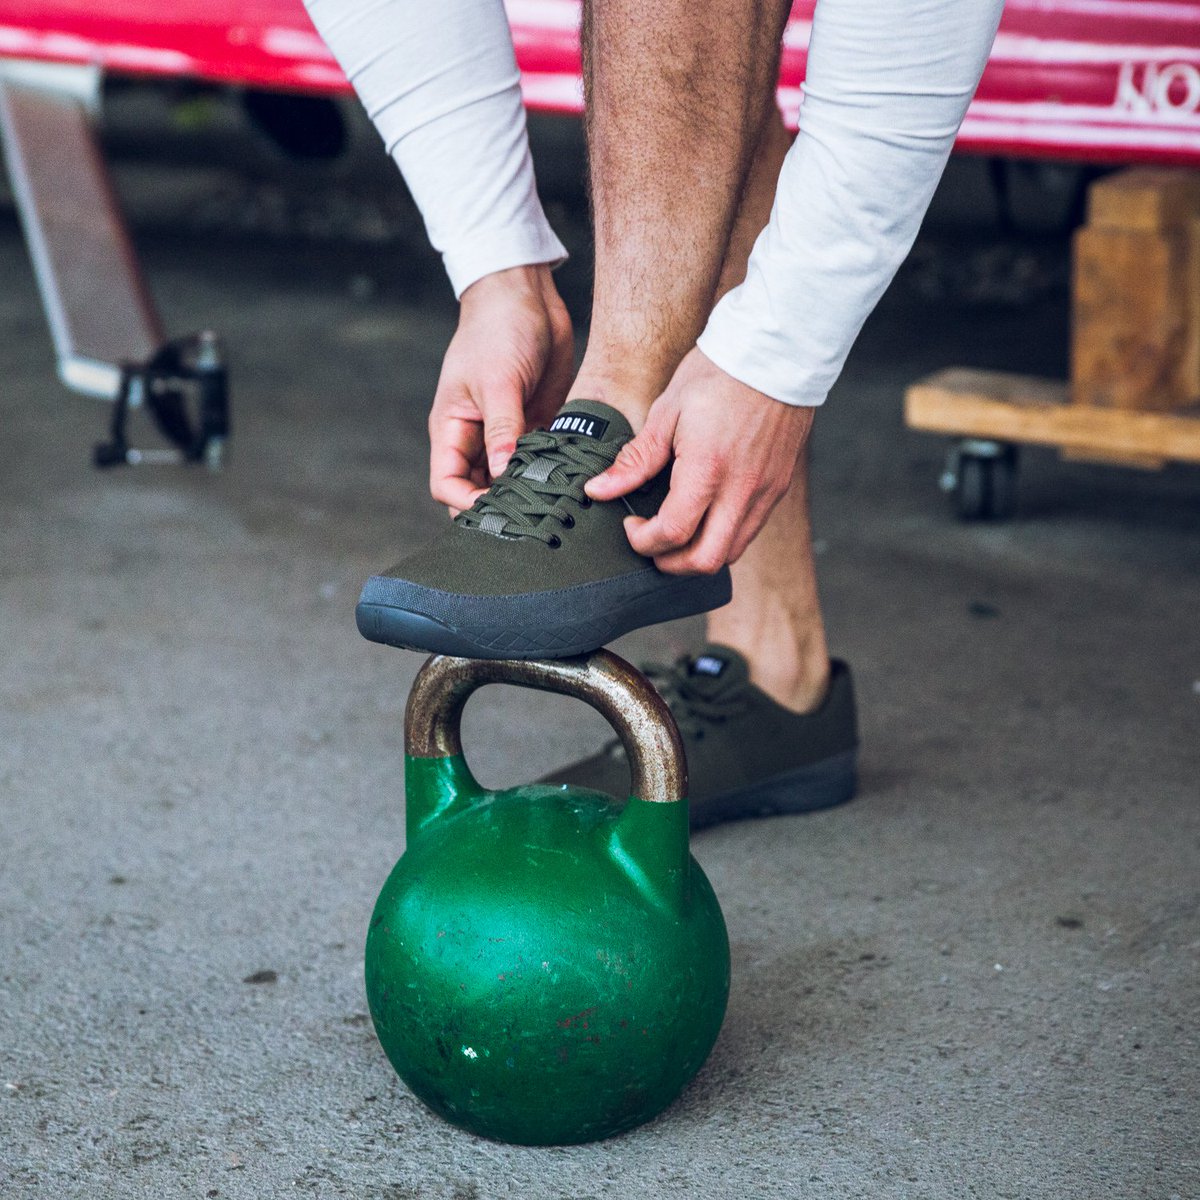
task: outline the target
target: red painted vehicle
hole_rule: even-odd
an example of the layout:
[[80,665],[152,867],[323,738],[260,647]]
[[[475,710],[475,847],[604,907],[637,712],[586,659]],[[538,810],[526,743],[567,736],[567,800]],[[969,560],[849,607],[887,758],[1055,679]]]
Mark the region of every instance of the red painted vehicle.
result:
[[[1115,163],[1142,161],[1200,164],[1200,0],[1009,0],[992,57],[959,139],[961,149],[995,154],[1030,155]],[[0,3],[0,56],[97,65],[111,73],[180,76],[270,88],[333,94],[347,89],[346,81],[309,22],[300,0],[177,0],[167,7],[155,0],[5,0]],[[578,0],[507,0],[530,108],[568,113],[580,111]],[[796,0],[786,34],[779,95],[785,113],[794,123],[805,65],[814,0]]]
[[[163,460],[221,463],[228,427],[225,375],[217,340],[210,334],[165,341],[117,205],[92,126],[102,75],[191,79],[271,91],[332,95],[350,90],[343,74],[313,29],[299,0],[51,0],[0,0],[0,137],[56,346],[60,376],[71,389],[116,401],[109,441],[97,447],[97,465]],[[1009,0],[990,62],[961,132],[958,148],[998,156],[1034,156],[1109,164],[1152,162],[1200,166],[1200,0]],[[581,110],[579,0],[506,0],[528,106],[537,111],[576,113]],[[796,124],[815,0],[795,0],[784,41],[778,98],[785,117]],[[130,448],[124,431],[127,412],[143,403],[171,448],[149,453]]]

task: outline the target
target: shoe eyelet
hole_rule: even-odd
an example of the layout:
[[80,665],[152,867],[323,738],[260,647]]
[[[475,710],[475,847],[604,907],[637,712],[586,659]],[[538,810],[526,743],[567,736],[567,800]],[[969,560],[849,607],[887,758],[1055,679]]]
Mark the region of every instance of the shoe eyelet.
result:
[[550,539],[548,540],[547,545],[552,549],[560,548],[562,544],[562,539],[556,535],[551,535]]
[[569,514],[565,514],[560,519],[563,529],[572,529],[575,525],[575,519]]
[[580,507],[585,509],[591,507],[593,502],[591,498],[585,495],[579,501]]

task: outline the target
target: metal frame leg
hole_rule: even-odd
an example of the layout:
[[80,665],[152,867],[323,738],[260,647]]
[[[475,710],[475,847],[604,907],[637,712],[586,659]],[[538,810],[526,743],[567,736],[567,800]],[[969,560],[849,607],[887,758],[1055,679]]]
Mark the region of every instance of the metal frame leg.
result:
[[[159,461],[203,461],[214,467],[221,463],[228,432],[226,380],[213,334],[168,344],[141,271],[96,134],[94,119],[100,96],[100,73],[94,68],[0,59],[0,129],[5,159],[55,347],[60,378],[73,391],[116,402],[111,440],[97,451],[97,465]],[[174,451],[153,453],[132,450],[125,440],[125,413],[143,402]]]

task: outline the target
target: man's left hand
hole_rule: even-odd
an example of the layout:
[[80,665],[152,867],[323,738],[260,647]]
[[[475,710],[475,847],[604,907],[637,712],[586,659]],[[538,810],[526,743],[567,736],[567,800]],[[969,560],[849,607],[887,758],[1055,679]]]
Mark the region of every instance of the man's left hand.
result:
[[674,456],[669,493],[653,518],[626,517],[625,525],[630,544],[637,552],[653,558],[660,569],[673,574],[710,574],[740,557],[791,484],[797,460],[814,420],[812,408],[789,406],[727,375],[698,349],[692,350],[679,366],[667,388],[651,408],[644,428],[623,447],[613,466],[590,481],[585,490],[596,501],[608,501],[630,493],[657,475]]

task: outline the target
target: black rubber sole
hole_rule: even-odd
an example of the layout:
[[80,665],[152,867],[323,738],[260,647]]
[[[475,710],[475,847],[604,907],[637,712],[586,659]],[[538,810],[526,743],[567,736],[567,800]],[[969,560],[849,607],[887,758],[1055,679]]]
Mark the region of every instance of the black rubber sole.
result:
[[857,750],[849,750],[811,765],[785,772],[749,786],[691,803],[690,824],[694,831],[724,822],[772,816],[801,814],[837,806],[853,798],[857,790]]
[[[709,611],[729,602],[732,592],[728,568],[711,576],[663,576],[660,584],[629,596],[627,586],[607,592],[602,583],[588,589],[586,597],[573,588],[569,620],[547,618],[547,613],[564,608],[557,593],[540,593],[496,598],[495,608],[504,615],[485,624],[452,623],[446,617],[436,618],[415,610],[365,599],[356,606],[356,624],[361,634],[369,640],[399,648],[464,657],[487,659],[563,658],[588,653],[632,630]],[[453,607],[440,597],[439,608]],[[469,598],[476,606],[479,598]]]

